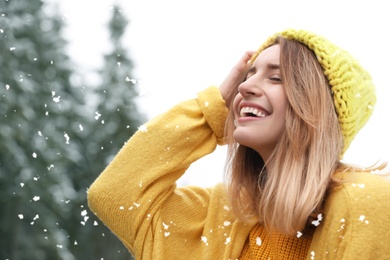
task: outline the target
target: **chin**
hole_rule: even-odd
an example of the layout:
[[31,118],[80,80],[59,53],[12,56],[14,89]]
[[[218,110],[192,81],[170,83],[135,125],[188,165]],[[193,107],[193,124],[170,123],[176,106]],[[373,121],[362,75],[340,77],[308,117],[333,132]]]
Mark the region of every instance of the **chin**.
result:
[[241,145],[246,146],[252,148],[254,147],[252,147],[255,142],[254,137],[252,137],[249,131],[246,131],[246,129],[238,128],[233,132],[233,137],[235,141]]

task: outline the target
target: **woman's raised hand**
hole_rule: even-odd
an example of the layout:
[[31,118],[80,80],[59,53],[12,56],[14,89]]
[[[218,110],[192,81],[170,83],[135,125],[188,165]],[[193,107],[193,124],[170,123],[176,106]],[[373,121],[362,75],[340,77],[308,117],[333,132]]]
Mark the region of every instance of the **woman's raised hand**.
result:
[[222,96],[225,100],[228,107],[237,92],[238,85],[244,81],[248,71],[252,64],[253,63],[252,58],[255,52],[253,51],[247,51],[241,58],[238,62],[232,69],[228,75],[222,83],[219,88]]

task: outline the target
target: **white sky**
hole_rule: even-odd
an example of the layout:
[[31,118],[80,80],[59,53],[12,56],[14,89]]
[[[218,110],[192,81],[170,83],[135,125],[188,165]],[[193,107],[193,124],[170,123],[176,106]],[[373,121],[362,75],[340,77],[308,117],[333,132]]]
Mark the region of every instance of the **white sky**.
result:
[[[386,1],[338,0],[319,1],[309,0],[275,0],[271,1],[251,0],[193,0],[189,1],[171,0],[104,0],[95,1],[91,0],[46,0],[52,2],[59,2],[67,26],[66,35],[70,42],[69,53],[79,66],[78,71],[85,74],[101,65],[102,53],[108,50],[108,33],[106,27],[111,11],[111,7],[115,2],[120,4],[126,17],[130,21],[124,41],[136,66],[132,76],[142,81],[141,87],[142,93],[140,109],[150,117],[154,116],[212,84],[218,85],[224,78],[246,49],[256,49],[268,36],[286,28],[307,29],[322,35],[353,54],[371,74],[376,85],[378,99],[374,114],[363,130],[358,134],[344,158],[350,162],[368,165],[379,159],[390,160],[390,145],[388,112],[390,112],[390,89],[388,80],[390,53],[387,40],[390,20]],[[225,156],[225,148],[218,148],[217,152],[200,160],[191,167],[181,182],[207,186],[221,180]]]

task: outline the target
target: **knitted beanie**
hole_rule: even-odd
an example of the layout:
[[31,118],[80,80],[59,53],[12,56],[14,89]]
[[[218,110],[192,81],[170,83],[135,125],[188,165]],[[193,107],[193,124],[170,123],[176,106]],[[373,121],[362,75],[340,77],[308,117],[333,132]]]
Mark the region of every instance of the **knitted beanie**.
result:
[[296,30],[288,29],[272,36],[260,47],[252,59],[256,59],[259,53],[274,43],[279,35],[288,40],[295,40],[305,45],[314,52],[331,87],[331,91],[333,96],[334,104],[341,130],[344,139],[344,143],[341,158],[350,145],[353,139],[361,128],[365,125],[372,113],[376,98],[374,85],[368,72],[362,68],[358,62],[346,51],[336,46],[325,38],[305,30]]

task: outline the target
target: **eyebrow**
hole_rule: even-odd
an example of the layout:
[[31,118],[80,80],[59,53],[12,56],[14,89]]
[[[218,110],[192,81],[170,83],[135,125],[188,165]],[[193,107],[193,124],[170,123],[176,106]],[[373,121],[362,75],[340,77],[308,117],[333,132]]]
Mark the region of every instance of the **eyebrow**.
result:
[[268,65],[267,63],[267,68],[271,70],[277,70],[281,67],[280,66],[279,64],[275,64],[269,63]]

